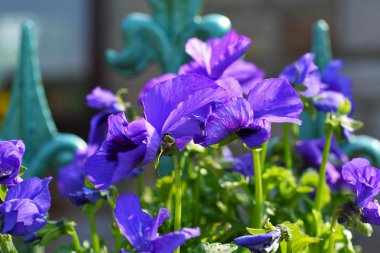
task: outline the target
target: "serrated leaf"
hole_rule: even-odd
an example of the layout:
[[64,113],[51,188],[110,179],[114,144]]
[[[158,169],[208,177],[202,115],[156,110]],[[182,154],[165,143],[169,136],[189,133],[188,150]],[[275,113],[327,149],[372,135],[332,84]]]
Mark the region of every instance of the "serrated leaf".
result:
[[192,252],[195,253],[231,253],[235,251],[238,247],[237,245],[231,244],[212,243],[203,243],[197,246],[197,248]]
[[16,253],[18,252],[16,248],[13,243],[11,235],[7,234],[4,235],[0,234],[0,252],[3,253]]

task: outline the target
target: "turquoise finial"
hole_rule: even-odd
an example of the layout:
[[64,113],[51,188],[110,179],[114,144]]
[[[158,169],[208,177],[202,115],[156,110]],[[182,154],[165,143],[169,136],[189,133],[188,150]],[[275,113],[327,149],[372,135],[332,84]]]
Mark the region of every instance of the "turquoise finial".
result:
[[109,49],[106,53],[106,59],[113,69],[120,74],[126,76],[131,76],[136,75],[144,71],[148,63],[155,62],[160,66],[162,72],[171,72],[176,73],[180,65],[184,63],[187,57],[184,50],[184,46],[187,40],[192,37],[197,37],[203,39],[222,36],[230,30],[231,24],[228,18],[222,15],[216,14],[211,14],[203,17],[196,15],[200,12],[202,0],[188,0],[184,1],[170,0],[149,0],[148,3],[151,7],[152,15],[148,15],[143,13],[133,13],[127,16],[122,22],[121,29],[125,45],[123,50],[119,52]]
[[312,38],[312,43],[311,50],[315,53],[315,57],[314,61],[317,66],[319,67],[319,68],[321,72],[332,59],[332,53],[330,37],[329,32],[329,26],[325,20],[319,20],[313,25]]
[[30,21],[25,21],[22,26],[21,42],[17,69],[14,76],[14,80],[12,85],[10,103],[1,128],[0,133],[1,139],[22,139],[26,145],[26,152],[23,159],[23,163],[28,169],[26,176],[41,176],[46,173],[49,169],[53,169],[70,161],[73,157],[73,153],[79,148],[86,148],[85,142],[77,136],[70,134],[63,134],[58,132],[49,108],[43,86],[42,81],[38,57],[37,41],[36,41],[34,24]]

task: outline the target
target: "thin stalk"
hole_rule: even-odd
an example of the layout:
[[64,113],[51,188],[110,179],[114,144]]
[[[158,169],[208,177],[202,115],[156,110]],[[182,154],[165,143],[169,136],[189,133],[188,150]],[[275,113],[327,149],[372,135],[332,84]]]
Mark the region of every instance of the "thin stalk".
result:
[[76,230],[74,230],[70,232],[71,237],[72,237],[74,249],[75,249],[75,252],[83,252],[83,250],[80,244],[80,241],[78,236]]
[[265,167],[266,155],[267,153],[268,143],[270,141],[266,141],[262,146],[261,162],[261,168],[264,169]]
[[328,253],[334,253],[335,245],[335,236],[337,221],[337,217],[338,216],[334,215],[330,229],[329,242],[329,249]]
[[292,241],[292,237],[290,237],[287,242],[287,253],[292,253],[293,248]]
[[315,200],[314,207],[317,211],[321,211],[322,207],[322,198],[323,188],[325,187],[326,183],[326,166],[328,161],[330,150],[333,134],[333,128],[328,128],[327,136],[326,137],[325,146],[323,152],[323,156],[322,161],[319,172],[319,177],[318,186],[316,190],[316,196]]
[[292,162],[292,155],[291,150],[292,152],[291,139],[291,124],[289,123],[285,123],[284,126],[284,149],[285,165],[286,169],[290,170],[293,167]]
[[[180,169],[177,155],[173,155],[174,170],[175,178],[175,206],[174,227],[174,231],[176,231],[180,230],[181,226],[181,212],[182,184],[181,180],[182,174],[181,167]],[[180,253],[180,247],[179,247],[173,252],[177,253]]]
[[90,225],[92,239],[93,247],[94,251],[98,253],[99,251],[100,253],[100,245],[99,238],[96,226],[95,214],[91,213],[87,215],[89,216],[88,217]]
[[261,163],[260,156],[261,148],[254,148],[256,149],[252,149],[252,153],[254,169],[255,191],[255,196],[256,202],[253,211],[253,215],[252,220],[254,229],[255,228],[261,228],[262,226],[263,204],[263,195],[262,182],[261,167]]

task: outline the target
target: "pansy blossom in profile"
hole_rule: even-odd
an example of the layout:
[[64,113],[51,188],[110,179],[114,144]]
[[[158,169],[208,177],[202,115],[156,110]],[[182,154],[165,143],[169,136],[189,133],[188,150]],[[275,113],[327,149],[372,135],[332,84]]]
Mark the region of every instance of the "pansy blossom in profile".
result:
[[137,252],[162,253],[170,253],[187,241],[192,238],[199,236],[200,232],[199,228],[183,228],[180,230],[163,235],[159,235],[158,230],[161,225],[169,218],[169,213],[167,209],[161,208],[158,213],[157,217],[152,217],[141,209],[139,197],[133,194],[126,194],[119,197],[116,201],[116,206],[114,212],[117,223],[122,233]]
[[271,128],[271,123],[278,123],[285,122],[301,124],[299,117],[302,111],[303,107],[302,101],[293,87],[286,79],[280,78],[273,78],[271,79],[266,79],[258,83],[249,93],[246,99],[242,97],[235,97],[224,103],[215,104],[214,108],[205,121],[204,134],[198,137],[195,141],[201,145],[208,146],[218,143],[235,135],[241,139],[247,146],[252,148],[261,145],[270,138]]
[[263,234],[251,235],[242,236],[234,239],[235,243],[242,247],[248,248],[251,252],[255,253],[270,252],[276,252],[280,245],[280,243],[283,238],[282,234],[280,230],[273,230]]
[[185,47],[186,52],[194,60],[180,67],[179,74],[195,74],[207,77],[213,80],[216,80],[226,78],[233,78],[239,81],[243,92],[246,95],[253,86],[264,78],[265,72],[252,63],[240,59],[247,50],[251,42],[249,38],[238,34],[233,30],[232,30],[221,38],[213,38],[204,42],[196,38],[189,39]]
[[0,184],[12,184],[13,180],[15,180],[19,174],[22,161],[22,157],[25,151],[25,146],[22,140],[11,140],[9,141],[0,141]]
[[43,180],[36,178],[29,178],[15,185],[9,189],[5,198],[4,203],[0,204],[1,234],[10,234],[14,236],[23,236],[37,231],[45,225],[47,213],[50,207],[50,202],[51,200],[48,185],[52,178],[47,178]]
[[355,158],[343,166],[342,175],[344,180],[353,187],[356,193],[356,198],[355,205],[362,209],[360,218],[363,222],[372,224],[376,225],[380,225],[380,207],[378,201],[374,199],[380,193],[380,170],[370,165],[369,161],[363,158]]
[[306,97],[312,97],[318,94],[323,87],[320,76],[318,67],[314,63],[315,54],[310,52],[301,56],[298,60],[291,64],[285,67],[280,76],[281,77],[286,79],[293,85],[298,85],[303,84],[306,88],[306,90],[301,92],[302,95]]

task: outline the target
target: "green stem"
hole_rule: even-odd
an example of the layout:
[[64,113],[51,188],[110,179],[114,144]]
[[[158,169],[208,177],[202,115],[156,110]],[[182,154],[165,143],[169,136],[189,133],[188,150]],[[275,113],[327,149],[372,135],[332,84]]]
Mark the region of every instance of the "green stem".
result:
[[265,167],[266,155],[267,153],[268,143],[270,141],[266,141],[262,146],[261,162],[261,168],[264,169]]
[[254,148],[256,149],[252,149],[252,153],[254,169],[255,191],[255,196],[256,202],[253,211],[253,218],[252,216],[253,223],[253,227],[256,228],[262,228],[263,197],[262,181],[261,168],[261,163],[260,156],[261,148]]
[[83,250],[80,244],[80,241],[76,231],[74,230],[69,234],[72,236],[73,244],[75,251],[76,252],[83,252]]
[[89,213],[91,214],[88,214],[89,223],[90,223],[91,234],[92,238],[93,248],[96,253],[100,252],[100,244],[98,235],[96,225],[95,215],[93,213]]
[[287,242],[287,253],[292,253],[293,248],[292,241],[292,237],[290,237]]
[[293,165],[292,164],[292,155],[291,150],[292,152],[291,139],[291,124],[289,123],[285,123],[284,126],[284,149],[285,165],[286,169],[292,169]]
[[322,207],[322,197],[323,190],[326,184],[326,166],[328,161],[330,150],[333,134],[333,128],[328,128],[327,136],[326,137],[325,146],[323,152],[323,156],[322,161],[319,172],[319,177],[318,186],[316,190],[316,195],[315,200],[314,207],[317,211],[321,211]]
[[328,253],[334,253],[335,245],[335,236],[337,221],[337,217],[338,216],[334,215],[330,229],[329,242],[329,249]]
[[[182,194],[181,169],[179,166],[178,159],[177,155],[173,155],[174,170],[175,178],[175,207],[174,226],[174,231],[176,231],[180,230],[181,226],[181,202]],[[177,253],[180,253],[180,247],[179,247],[173,252]]]

